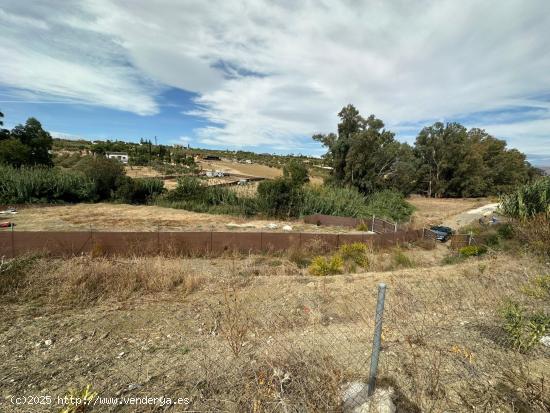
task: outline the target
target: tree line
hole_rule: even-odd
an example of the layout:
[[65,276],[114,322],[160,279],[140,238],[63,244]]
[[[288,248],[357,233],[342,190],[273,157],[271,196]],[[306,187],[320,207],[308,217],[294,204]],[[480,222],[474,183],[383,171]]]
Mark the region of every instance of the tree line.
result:
[[396,141],[394,133],[384,128],[384,122],[372,115],[365,119],[351,103],[338,113],[340,120],[336,133],[314,135],[313,139],[322,143],[327,149],[324,159],[333,167],[329,180],[335,184],[355,187],[365,195],[388,189],[396,190],[404,194],[421,193],[431,197],[475,197],[500,194],[513,190],[517,185],[526,183],[541,175],[542,171],[530,165],[524,154],[515,149],[508,149],[505,141],[492,136],[482,129],[475,128],[469,129],[458,123],[447,123],[437,122],[422,129],[413,145]]

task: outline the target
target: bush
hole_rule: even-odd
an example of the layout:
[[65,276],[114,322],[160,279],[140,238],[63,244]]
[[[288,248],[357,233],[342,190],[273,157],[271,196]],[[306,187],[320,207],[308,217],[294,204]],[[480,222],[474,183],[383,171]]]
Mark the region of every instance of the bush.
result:
[[486,253],[487,249],[485,246],[469,245],[470,246],[466,246],[459,249],[459,253],[462,257],[466,257],[479,256],[485,253]]
[[543,177],[531,183],[522,186],[512,193],[501,197],[501,208],[505,214],[511,217],[524,220],[539,214],[545,214],[546,218],[550,217],[550,177]]
[[550,299],[550,275],[541,275],[536,277],[528,283],[524,285],[522,289],[523,293],[531,297],[538,299]]
[[344,262],[350,262],[354,265],[357,265],[364,268],[368,268],[369,264],[368,259],[366,255],[368,251],[367,245],[360,242],[349,244],[345,244],[340,247],[338,252],[340,256]]
[[367,200],[367,208],[369,212],[369,215],[374,215],[378,217],[385,217],[397,222],[407,221],[414,211],[414,207],[409,203],[406,200],[402,193],[390,190],[384,190],[370,195]]
[[286,217],[294,217],[299,215],[301,206],[303,201],[303,193],[301,187],[294,185],[291,180],[283,178],[277,178],[279,179],[262,181],[258,187],[258,204],[260,211],[269,216]]
[[17,168],[0,165],[0,203],[5,204],[39,203],[72,202],[91,201],[94,197],[94,185],[92,181],[84,176],[83,174],[71,171],[61,171],[57,169],[42,167],[25,167]]
[[541,311],[536,312],[526,315],[525,309],[515,302],[509,302],[504,305],[501,311],[504,323],[503,327],[507,335],[507,341],[511,347],[521,352],[526,352],[530,350],[539,343],[539,341],[550,329],[550,317]]
[[296,186],[300,186],[308,182],[309,182],[308,170],[302,162],[296,159],[291,159],[283,168],[283,177],[286,179],[291,181],[292,185]]
[[414,263],[404,252],[399,249],[397,249],[393,252],[392,259],[393,263],[395,267],[405,268],[409,268],[414,267]]
[[158,205],[175,208],[189,210],[197,212],[204,212],[237,215],[254,215],[258,210],[256,199],[245,197],[240,197],[233,191],[227,187],[215,186],[207,186],[198,178],[187,176],[178,179],[177,187],[173,190],[168,192],[163,196],[158,198],[156,202]]
[[125,177],[119,181],[118,186],[114,195],[115,199],[122,202],[137,204],[143,204],[149,202],[164,191],[164,183],[161,179],[155,178],[135,178]]
[[505,223],[500,225],[497,227],[497,234],[503,239],[509,240],[513,238],[514,237],[514,233],[513,226],[509,223]]
[[445,256],[442,261],[442,265],[454,265],[464,261],[465,257],[461,255],[454,254],[450,254],[450,255]]
[[525,246],[527,247],[528,251],[545,259],[550,258],[550,219],[544,214],[540,214],[528,219],[514,222],[514,233],[519,241]]
[[118,161],[101,156],[85,156],[74,167],[74,169],[81,172],[94,183],[94,187],[96,200],[103,200],[112,198],[118,186],[124,183],[124,179],[125,173],[123,165]]
[[365,197],[360,192],[353,188],[326,186],[319,187],[317,186],[307,186],[303,188],[303,198],[300,206],[299,215],[310,215],[318,213],[320,214],[341,216],[358,217],[367,217],[372,215],[367,206]]
[[339,255],[334,255],[331,259],[324,256],[318,256],[313,259],[309,267],[310,274],[318,276],[323,276],[339,274],[343,272],[343,267],[344,263],[342,259]]

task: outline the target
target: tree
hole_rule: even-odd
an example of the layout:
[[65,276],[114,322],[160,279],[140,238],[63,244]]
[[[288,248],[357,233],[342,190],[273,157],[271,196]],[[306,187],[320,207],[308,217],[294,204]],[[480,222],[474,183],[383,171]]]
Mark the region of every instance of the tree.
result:
[[29,118],[24,125],[17,125],[8,133],[2,132],[0,142],[0,162],[7,163],[17,167],[24,165],[44,165],[49,166],[53,165],[51,156],[49,152],[52,147],[53,141],[51,135],[43,129],[39,121],[34,118]]
[[316,135],[312,137],[328,148],[326,158],[332,164],[333,170],[330,179],[336,184],[354,186],[366,195],[383,189],[395,189],[406,194],[411,192],[416,184],[414,180],[415,158],[410,146],[396,141],[393,133],[385,129],[383,121],[371,115],[366,119],[362,117],[353,105],[348,105],[339,112],[340,122],[338,126],[338,134]]
[[115,160],[107,158],[98,154],[97,156],[88,156],[84,157],[75,165],[74,169],[80,171],[87,177],[94,182],[97,199],[101,200],[111,198],[118,187],[123,184],[125,173],[123,165],[119,162]]
[[[0,141],[2,141],[8,139],[9,139],[9,130],[2,128],[0,128]],[[4,115],[1,111],[0,114],[0,126],[2,126],[4,125],[3,121]]]
[[300,186],[308,182],[309,182],[308,170],[302,162],[296,159],[292,159],[291,161],[286,164],[283,168],[283,177],[291,181],[294,186]]
[[418,171],[419,190],[425,192],[428,196],[443,197],[476,197],[490,195],[495,195],[508,191],[517,185],[528,181],[536,174],[531,166],[525,159],[525,155],[514,149],[510,150],[506,148],[506,142],[495,138],[482,129],[473,128],[468,131],[465,127],[457,123],[446,123],[437,122],[430,126],[423,128],[416,140],[414,151],[420,163]]

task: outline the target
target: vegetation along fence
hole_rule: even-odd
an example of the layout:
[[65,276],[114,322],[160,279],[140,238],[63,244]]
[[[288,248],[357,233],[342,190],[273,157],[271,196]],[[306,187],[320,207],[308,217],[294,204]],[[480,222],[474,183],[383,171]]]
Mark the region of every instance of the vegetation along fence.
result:
[[304,222],[310,224],[321,226],[341,226],[355,228],[363,226],[370,231],[378,233],[388,233],[393,232],[404,231],[408,228],[403,225],[378,218],[374,216],[367,218],[359,218],[335,216],[320,214],[315,214],[304,217]]
[[306,247],[314,242],[321,242],[332,248],[337,248],[343,244],[362,242],[376,246],[384,247],[417,240],[422,237],[422,229],[378,234],[358,233],[349,234],[249,232],[99,232],[92,231],[70,232],[52,232],[8,231],[0,233],[0,256],[13,257],[28,253],[41,252],[56,256],[66,256],[92,253],[98,255],[154,255],[158,254],[175,255],[188,255],[210,253],[218,254],[227,251],[259,252],[268,251],[280,251],[292,248]]
[[473,236],[472,234],[454,234],[451,238],[451,248],[454,249],[458,249],[471,245],[478,245],[482,240]]

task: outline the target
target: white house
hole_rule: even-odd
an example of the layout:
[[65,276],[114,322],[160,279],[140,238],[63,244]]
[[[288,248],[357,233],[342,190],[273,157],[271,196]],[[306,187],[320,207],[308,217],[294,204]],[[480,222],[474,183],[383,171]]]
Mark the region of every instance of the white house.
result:
[[106,157],[110,159],[114,159],[119,161],[125,164],[127,164],[129,158],[127,153],[121,152],[107,152],[106,155]]

